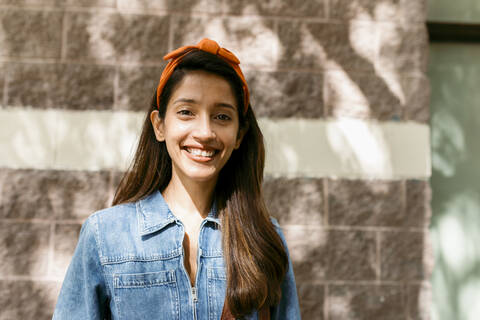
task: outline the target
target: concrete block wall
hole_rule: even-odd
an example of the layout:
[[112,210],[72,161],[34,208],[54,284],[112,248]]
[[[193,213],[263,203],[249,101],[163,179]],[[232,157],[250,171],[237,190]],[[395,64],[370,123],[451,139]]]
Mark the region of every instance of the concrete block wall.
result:
[[[42,162],[41,157],[55,160],[62,156],[52,145],[66,145],[74,151],[81,142],[83,124],[72,121],[69,135],[61,135],[47,125],[36,125],[37,115],[66,114],[81,117],[89,112],[117,113],[126,111],[143,115],[164,64],[162,55],[178,46],[197,42],[204,36],[212,37],[239,56],[252,91],[254,109],[258,117],[274,121],[306,119],[315,123],[335,123],[345,118],[368,124],[394,123],[400,127],[413,123],[428,129],[429,111],[429,88],[426,76],[427,38],[425,27],[425,0],[290,0],[286,1],[220,0],[177,1],[109,0],[24,0],[20,1],[0,0],[0,127],[0,152],[5,160],[0,161],[0,319],[50,319],[63,276],[76,244],[80,225],[89,214],[110,204],[121,174],[118,168],[89,163],[78,167],[61,167]],[[430,217],[430,190],[427,173],[393,172],[382,175],[367,165],[354,173],[347,170],[322,174],[275,172],[267,175],[264,187],[267,204],[284,228],[294,264],[303,319],[429,319],[430,290],[428,281],[432,266],[427,229]],[[367,145],[357,150],[367,159],[376,158]],[[399,142],[406,151],[415,136],[407,136]],[[299,141],[314,142],[314,138],[297,133]],[[40,154],[38,160],[9,161]],[[399,157],[388,161],[408,163],[409,157]],[[314,164],[320,168],[325,165],[321,160]]]

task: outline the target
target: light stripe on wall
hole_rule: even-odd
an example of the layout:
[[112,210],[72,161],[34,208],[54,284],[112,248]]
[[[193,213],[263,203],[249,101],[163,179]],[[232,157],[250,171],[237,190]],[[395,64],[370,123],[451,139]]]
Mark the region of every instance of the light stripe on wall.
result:
[[289,119],[279,121],[262,119],[261,126],[266,137],[267,155],[267,162],[266,171],[272,175],[293,176],[355,178],[399,179],[404,178],[428,178],[430,174],[430,150],[429,129],[427,125],[410,122],[381,122],[342,118],[325,120]]
[[[283,119],[279,120],[259,119],[259,123],[265,136],[265,141],[267,149],[266,174],[276,176],[307,177],[371,178],[386,179],[416,178],[423,179],[430,177],[430,150],[429,129],[427,125],[409,122],[380,122],[365,120],[336,118],[338,119]],[[0,110],[0,167],[19,168],[77,170],[85,170],[92,171],[106,169],[125,170],[134,152],[144,116],[144,112],[108,111],[43,110],[19,108],[5,108]]]

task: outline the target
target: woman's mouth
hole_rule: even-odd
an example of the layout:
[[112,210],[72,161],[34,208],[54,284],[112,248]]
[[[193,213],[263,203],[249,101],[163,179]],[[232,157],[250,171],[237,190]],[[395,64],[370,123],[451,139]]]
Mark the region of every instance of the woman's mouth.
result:
[[204,161],[212,159],[214,155],[219,151],[217,150],[208,150],[190,147],[185,147],[184,150],[186,150],[188,154],[190,154],[193,158],[197,160]]

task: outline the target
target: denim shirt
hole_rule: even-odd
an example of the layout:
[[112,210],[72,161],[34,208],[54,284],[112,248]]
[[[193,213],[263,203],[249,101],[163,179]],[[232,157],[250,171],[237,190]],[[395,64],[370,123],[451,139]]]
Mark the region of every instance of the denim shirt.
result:
[[[147,197],[134,203],[122,204],[96,212],[89,217],[82,226],[78,243],[73,257],[65,277],[53,316],[53,320],[98,319],[125,319],[167,320],[201,319],[218,320],[221,316],[226,292],[226,273],[222,253],[220,223],[214,205],[209,215],[201,222],[197,256],[197,270],[194,288],[184,266],[184,253],[183,249],[184,225],[170,211],[160,192],[157,191]],[[289,257],[288,271],[282,285],[282,297],[280,303],[271,309],[271,319],[300,319],[299,307],[292,265]],[[286,248],[284,237],[276,220],[271,219]],[[253,312],[247,319],[257,319],[257,312]]]

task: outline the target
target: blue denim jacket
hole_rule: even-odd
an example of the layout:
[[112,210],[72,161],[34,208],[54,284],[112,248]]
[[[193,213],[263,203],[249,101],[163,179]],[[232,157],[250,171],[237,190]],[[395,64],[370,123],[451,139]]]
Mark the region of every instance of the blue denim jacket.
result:
[[[183,224],[170,211],[160,192],[158,191],[135,203],[122,204],[96,212],[87,219],[82,227],[77,247],[65,277],[53,316],[53,320],[98,319],[144,319],[148,320],[159,319],[201,319],[218,320],[221,316],[224,302],[226,286],[226,273],[222,254],[220,224],[214,205],[208,216],[202,223],[199,238],[195,287],[192,287],[184,265],[183,239],[184,233]],[[299,307],[292,265],[289,258],[289,268],[282,286],[282,297],[279,305],[271,309],[271,319],[284,319],[293,320],[300,319]],[[284,237],[276,220],[271,218],[285,245]],[[255,311],[248,319],[258,319]]]

